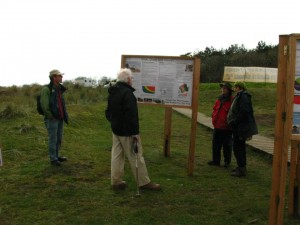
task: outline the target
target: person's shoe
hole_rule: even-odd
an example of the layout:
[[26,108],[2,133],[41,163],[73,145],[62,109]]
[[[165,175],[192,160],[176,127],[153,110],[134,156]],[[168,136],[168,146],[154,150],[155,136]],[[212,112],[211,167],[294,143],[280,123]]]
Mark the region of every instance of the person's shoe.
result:
[[61,166],[61,162],[57,160],[52,161],[51,162],[50,161],[51,165],[56,166]]
[[112,189],[116,191],[123,190],[125,190],[127,186],[126,182],[124,181],[122,181],[122,183],[114,185],[112,185]]
[[67,158],[65,157],[58,157],[58,161],[61,162],[67,161]]
[[161,190],[161,188],[160,184],[156,184],[156,183],[151,182],[147,184],[140,187],[140,189],[147,190]]
[[225,162],[224,165],[225,168],[228,168],[230,166],[230,162]]
[[221,164],[214,161],[210,161],[206,164],[213,166],[221,166],[219,165]]
[[231,172],[231,176],[240,177],[246,176],[247,172],[246,168],[244,167],[238,167],[233,171]]

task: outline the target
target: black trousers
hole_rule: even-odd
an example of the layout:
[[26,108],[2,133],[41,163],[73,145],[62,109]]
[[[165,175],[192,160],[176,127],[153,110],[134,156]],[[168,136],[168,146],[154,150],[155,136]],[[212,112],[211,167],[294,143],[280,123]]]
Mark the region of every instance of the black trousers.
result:
[[232,131],[230,130],[214,129],[213,134],[212,146],[213,160],[216,163],[220,163],[221,159],[221,150],[223,147],[223,153],[224,161],[227,165],[228,164],[231,162],[232,148]]
[[238,167],[246,167],[246,140],[244,139],[240,139],[238,133],[236,129],[233,129],[233,150],[237,163]]

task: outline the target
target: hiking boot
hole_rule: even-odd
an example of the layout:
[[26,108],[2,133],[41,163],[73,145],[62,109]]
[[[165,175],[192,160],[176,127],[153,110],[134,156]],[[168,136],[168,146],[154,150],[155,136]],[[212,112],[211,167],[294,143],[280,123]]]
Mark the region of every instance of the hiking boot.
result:
[[50,165],[57,166],[61,166],[61,162],[57,160],[54,160],[50,162],[52,164]]
[[230,166],[230,162],[225,162],[224,165],[225,168],[228,168]]
[[151,182],[147,184],[140,187],[140,189],[147,190],[160,190],[161,188],[160,184],[156,184],[156,183]]
[[112,185],[112,189],[116,191],[123,190],[125,190],[127,186],[126,182],[124,181],[123,180],[120,184]]
[[221,164],[214,161],[210,161],[206,164],[213,166],[221,166],[219,165]]
[[231,172],[231,176],[240,177],[246,176],[247,172],[246,167],[238,167]]
[[65,157],[58,157],[58,161],[61,162],[67,161],[67,158]]

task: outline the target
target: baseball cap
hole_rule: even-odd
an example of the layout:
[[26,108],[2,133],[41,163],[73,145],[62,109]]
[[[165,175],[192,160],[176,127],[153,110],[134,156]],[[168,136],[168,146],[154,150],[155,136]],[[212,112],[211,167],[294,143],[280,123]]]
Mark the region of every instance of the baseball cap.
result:
[[242,81],[236,81],[234,84],[234,86],[238,86],[242,89],[246,90],[247,89],[246,84]]
[[49,74],[49,78],[53,77],[55,75],[64,75],[64,73],[61,73],[59,70],[55,69],[53,70],[51,70]]
[[227,87],[230,91],[234,91],[232,89],[232,85],[231,84],[227,82],[222,82],[224,83],[220,83],[219,85],[222,89],[223,86]]

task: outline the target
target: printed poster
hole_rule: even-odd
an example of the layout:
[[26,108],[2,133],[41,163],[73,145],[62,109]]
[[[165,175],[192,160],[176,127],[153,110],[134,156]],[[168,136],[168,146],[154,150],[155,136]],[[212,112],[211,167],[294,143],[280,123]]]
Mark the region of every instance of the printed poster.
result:
[[134,93],[140,103],[147,103],[171,105],[188,106],[192,105],[193,74],[194,66],[194,60],[184,59],[160,58],[136,58],[125,58],[125,67],[130,69],[133,73],[133,86],[136,90]]
[[296,45],[296,55],[295,72],[294,91],[294,101],[293,120],[293,131],[291,131],[295,134],[299,134],[300,132],[300,40],[297,40]]

